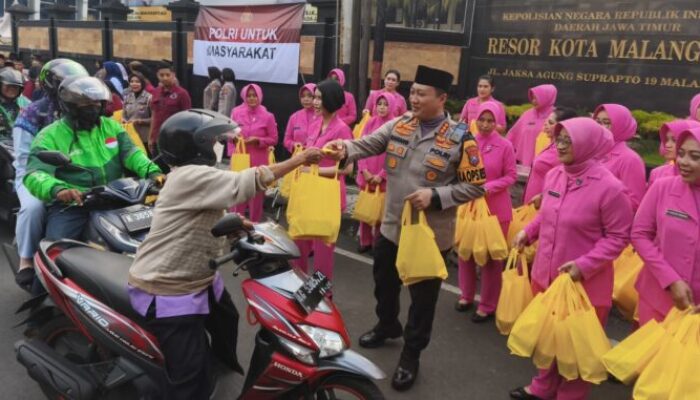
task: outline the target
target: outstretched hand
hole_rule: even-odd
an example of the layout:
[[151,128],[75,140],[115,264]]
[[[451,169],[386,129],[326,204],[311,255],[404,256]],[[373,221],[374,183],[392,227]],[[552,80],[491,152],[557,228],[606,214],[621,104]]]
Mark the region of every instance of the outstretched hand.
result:
[[326,144],[322,150],[325,155],[333,160],[338,161],[345,159],[347,157],[347,153],[345,145],[343,140],[336,140],[330,142]]

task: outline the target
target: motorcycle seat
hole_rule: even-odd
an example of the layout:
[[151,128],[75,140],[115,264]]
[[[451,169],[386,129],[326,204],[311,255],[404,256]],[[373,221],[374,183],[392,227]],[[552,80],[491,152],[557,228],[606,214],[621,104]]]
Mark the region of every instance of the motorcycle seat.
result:
[[95,249],[88,247],[74,247],[64,250],[56,259],[56,264],[66,278],[70,279],[96,299],[137,323],[145,319],[132,308],[127,287],[129,269],[134,259],[124,255]]

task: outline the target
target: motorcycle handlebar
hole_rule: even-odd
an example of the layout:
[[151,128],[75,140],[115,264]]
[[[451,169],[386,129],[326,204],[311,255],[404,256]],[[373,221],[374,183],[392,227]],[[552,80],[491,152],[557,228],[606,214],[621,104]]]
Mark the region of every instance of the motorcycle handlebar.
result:
[[215,270],[220,266],[232,260],[236,257],[236,253],[237,252],[233,251],[225,255],[214,259],[210,259],[209,261],[209,265],[210,269]]

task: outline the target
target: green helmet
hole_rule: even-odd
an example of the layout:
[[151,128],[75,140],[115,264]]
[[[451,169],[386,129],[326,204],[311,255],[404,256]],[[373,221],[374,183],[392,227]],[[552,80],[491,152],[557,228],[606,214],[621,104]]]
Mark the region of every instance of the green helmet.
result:
[[50,97],[56,98],[60,84],[65,78],[75,76],[89,76],[87,70],[80,64],[72,60],[63,58],[59,58],[50,61],[45,64],[41,70],[39,76],[39,82]]

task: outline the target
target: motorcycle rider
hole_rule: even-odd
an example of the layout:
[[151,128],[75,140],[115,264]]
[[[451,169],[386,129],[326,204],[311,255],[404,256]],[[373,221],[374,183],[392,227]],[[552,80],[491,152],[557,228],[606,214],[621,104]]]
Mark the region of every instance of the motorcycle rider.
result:
[[[104,116],[104,109],[112,94],[102,81],[93,77],[72,77],[63,81],[58,90],[58,102],[62,117],[41,131],[32,144],[24,184],[32,195],[45,202],[58,201],[48,207],[45,237],[51,241],[65,238],[79,239],[89,216],[89,211],[81,207],[83,192],[92,187],[105,184],[122,177],[126,168],[142,178],[149,177],[156,178],[162,174],[157,165],[149,160],[143,151],[133,144],[121,125],[113,119]],[[72,165],[67,168],[56,167],[42,162],[37,155],[40,151],[57,151],[69,156]]]
[[[165,357],[168,381],[161,383],[163,398],[195,400],[209,398],[210,384],[209,358],[212,351],[228,367],[242,373],[236,354],[238,313],[224,285],[220,275],[209,268],[206,261],[223,253],[226,245],[225,238],[214,238],[210,232],[211,227],[225,214],[225,210],[249,200],[277,179],[304,164],[317,163],[322,157],[320,149],[310,148],[286,161],[272,165],[255,167],[239,172],[226,171],[215,168],[217,158],[213,149],[214,143],[228,133],[233,133],[237,127],[233,121],[219,113],[207,110],[196,109],[180,112],[170,117],[160,128],[158,141],[159,153],[171,169],[155,208],[150,233],[139,248],[129,272],[129,290],[132,308],[147,319],[147,328],[156,336]],[[210,349],[206,331],[210,332],[212,349]]]
[[39,83],[45,94],[41,99],[29,105],[21,111],[15,122],[12,132],[15,155],[14,167],[15,171],[15,189],[18,195],[21,205],[17,220],[15,231],[20,259],[18,272],[15,278],[18,285],[28,290],[34,278],[34,273],[32,257],[37,250],[39,242],[43,236],[46,210],[43,202],[32,195],[23,184],[23,179],[26,174],[29,155],[32,142],[39,131],[53,122],[58,118],[58,88],[64,79],[74,76],[90,76],[85,68],[77,62],[67,59],[54,59],[44,65],[39,75]]
[[13,125],[21,109],[25,108],[29,104],[29,100],[22,96],[22,91],[24,82],[24,78],[20,72],[8,67],[0,69],[0,138],[10,138]]

